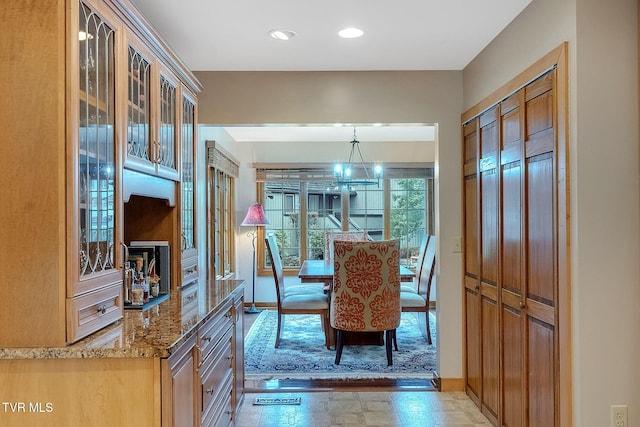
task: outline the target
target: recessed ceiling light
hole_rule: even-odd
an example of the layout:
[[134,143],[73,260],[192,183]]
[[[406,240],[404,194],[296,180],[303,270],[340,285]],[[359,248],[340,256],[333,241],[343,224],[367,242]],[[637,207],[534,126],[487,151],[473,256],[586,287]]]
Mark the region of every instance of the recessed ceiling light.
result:
[[362,30],[357,28],[349,27],[339,31],[338,35],[343,38],[357,38],[362,36],[363,35],[363,31]]
[[291,31],[292,30],[280,29],[273,29],[275,30],[270,30],[268,33],[272,38],[280,40],[288,40],[295,36],[295,32]]

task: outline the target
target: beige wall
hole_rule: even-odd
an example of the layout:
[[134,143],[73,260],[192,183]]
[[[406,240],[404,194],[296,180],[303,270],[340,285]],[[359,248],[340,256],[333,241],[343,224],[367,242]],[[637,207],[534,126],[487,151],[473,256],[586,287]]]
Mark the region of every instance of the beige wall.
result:
[[640,425],[639,403],[640,353],[640,291],[639,280],[640,240],[638,134],[637,4],[635,0],[608,2],[593,0],[534,0],[529,7],[464,70],[464,106],[468,108],[516,75],[540,57],[564,41],[569,41],[570,83],[570,200],[573,354],[573,426],[609,426],[609,405],[614,404],[629,404],[629,425]]
[[[437,143],[424,143],[423,147],[414,145],[370,145],[377,152],[384,151],[385,157],[397,161],[436,161],[437,189],[438,194],[436,226],[441,243],[438,261],[438,287],[440,368],[439,373],[444,378],[462,378],[462,333],[461,254],[452,252],[454,238],[461,236],[461,159],[459,119],[462,112],[462,71],[440,71],[390,72],[369,71],[365,72],[195,72],[196,76],[204,84],[204,91],[199,97],[199,123],[211,125],[232,124],[299,123],[367,123],[384,122],[437,124]],[[242,160],[241,176],[238,182],[237,212],[238,224],[242,219],[246,206],[255,200],[255,180],[250,166],[251,162],[274,161],[281,157],[290,161],[318,161],[317,157],[329,154],[324,160],[335,161],[337,145],[328,148],[297,144],[274,144],[262,145],[237,143],[231,151]],[[256,301],[275,301],[272,278],[258,278],[256,282]],[[242,277],[251,278],[251,257],[242,257],[238,263],[238,272]],[[238,253],[250,254],[250,243],[239,230]],[[339,147],[339,156],[346,157],[348,147]],[[370,146],[363,141],[363,150],[367,155]],[[201,133],[213,132],[207,125]]]

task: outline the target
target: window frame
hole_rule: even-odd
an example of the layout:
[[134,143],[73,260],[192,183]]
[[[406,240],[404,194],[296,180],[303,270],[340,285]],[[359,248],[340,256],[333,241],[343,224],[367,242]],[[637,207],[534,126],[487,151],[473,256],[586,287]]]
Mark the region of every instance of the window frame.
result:
[[[207,250],[208,256],[208,280],[226,280],[235,278],[236,259],[235,248],[236,233],[235,220],[236,179],[239,173],[239,161],[214,141],[207,141],[208,160],[207,177],[207,203],[208,212],[207,216],[208,236]],[[228,270],[224,267],[228,265]]]
[[[333,170],[333,165],[322,165],[311,168],[305,168],[300,165],[291,165],[287,167],[270,167],[266,165],[254,165],[256,169],[256,190],[258,202],[265,206],[265,183],[278,181],[299,182],[300,186],[299,200],[300,260],[307,259],[308,241],[307,219],[308,215],[307,202],[309,196],[307,182],[331,182]],[[392,179],[415,178],[425,178],[424,190],[425,194],[425,233],[434,234],[433,222],[434,210],[434,169],[432,164],[418,163],[411,164],[385,164],[385,176],[381,179],[380,184],[384,194],[383,223],[383,238],[388,239],[391,232],[391,223],[390,218],[392,201],[390,183]],[[257,255],[257,275],[262,276],[272,275],[271,267],[267,260],[267,256],[264,241],[266,231],[264,227],[259,227],[256,247]],[[283,266],[283,272],[285,276],[297,276],[300,266],[291,267]],[[349,210],[345,208],[344,198],[349,199],[349,192],[342,192],[341,201],[342,217],[349,217]],[[278,179],[269,177],[280,172],[288,177]],[[341,221],[341,226],[343,230],[348,227],[348,223]],[[420,171],[424,172],[419,175]]]

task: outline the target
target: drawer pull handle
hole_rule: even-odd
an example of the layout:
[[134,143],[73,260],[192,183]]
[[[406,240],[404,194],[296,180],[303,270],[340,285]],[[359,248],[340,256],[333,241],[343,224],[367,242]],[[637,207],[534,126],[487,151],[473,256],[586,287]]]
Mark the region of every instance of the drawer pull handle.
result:
[[231,318],[232,316],[232,312],[230,311],[226,313],[225,316],[227,318]]
[[210,342],[212,338],[208,336],[204,336],[206,337],[202,337],[202,341]]
[[215,388],[211,387],[207,389],[206,392],[208,394],[213,395],[214,393],[214,389]]
[[520,309],[524,309],[526,306],[526,304],[522,301],[520,301],[519,304]]
[[106,306],[104,305],[100,306],[97,307],[97,312],[101,314],[105,314],[106,312]]

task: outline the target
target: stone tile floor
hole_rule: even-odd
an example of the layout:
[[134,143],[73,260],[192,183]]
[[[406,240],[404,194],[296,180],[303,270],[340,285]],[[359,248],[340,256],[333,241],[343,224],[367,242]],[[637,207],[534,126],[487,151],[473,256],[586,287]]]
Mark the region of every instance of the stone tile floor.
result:
[[[235,425],[239,427],[273,427],[296,426],[313,427],[400,426],[405,427],[422,426],[452,426],[461,427],[490,426],[489,421],[482,415],[477,407],[464,393],[443,393],[423,391],[324,391],[320,392],[264,393],[247,393]],[[253,405],[256,397],[301,397],[301,405]]]

